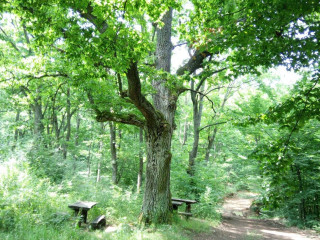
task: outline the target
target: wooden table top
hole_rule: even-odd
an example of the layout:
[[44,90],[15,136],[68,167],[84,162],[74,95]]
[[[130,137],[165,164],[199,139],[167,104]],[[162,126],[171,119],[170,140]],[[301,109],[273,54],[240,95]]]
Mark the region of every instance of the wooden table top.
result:
[[98,203],[96,202],[92,202],[82,201],[78,201],[78,202],[68,205],[69,208],[76,209],[81,209],[79,208],[88,210],[90,209]]

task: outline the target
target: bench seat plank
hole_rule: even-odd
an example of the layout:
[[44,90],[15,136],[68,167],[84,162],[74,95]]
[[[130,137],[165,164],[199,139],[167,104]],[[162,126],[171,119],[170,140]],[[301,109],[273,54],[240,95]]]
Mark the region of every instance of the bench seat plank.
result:
[[186,203],[191,204],[197,203],[197,201],[193,200],[184,199],[172,198],[172,201],[182,202]]
[[183,203],[184,202],[172,201],[173,206],[174,205],[181,206]]
[[100,215],[102,216],[99,216],[91,222],[91,225],[92,229],[101,229],[105,227],[106,225],[106,219],[105,215]]

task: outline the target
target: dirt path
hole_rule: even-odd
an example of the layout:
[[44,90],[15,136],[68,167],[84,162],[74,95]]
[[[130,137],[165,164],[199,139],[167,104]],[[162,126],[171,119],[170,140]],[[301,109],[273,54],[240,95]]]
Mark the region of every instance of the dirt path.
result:
[[250,219],[250,217],[253,213],[250,212],[249,208],[253,200],[254,194],[246,192],[241,192],[234,196],[227,198],[223,207],[223,213],[222,211],[223,220],[219,227],[212,229],[212,232],[194,236],[194,240],[260,240],[320,240],[320,236],[312,231],[304,231],[294,228],[288,228],[275,221],[269,220]]

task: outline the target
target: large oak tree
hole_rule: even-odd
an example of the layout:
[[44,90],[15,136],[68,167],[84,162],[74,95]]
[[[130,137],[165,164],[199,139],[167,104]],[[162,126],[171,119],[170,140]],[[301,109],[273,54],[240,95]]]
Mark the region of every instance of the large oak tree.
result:
[[[30,38],[30,43],[36,51],[32,54],[49,56],[47,61],[59,63],[56,72],[65,74],[73,85],[87,95],[90,108],[94,110],[98,121],[111,121],[143,127],[146,133],[147,153],[146,184],[140,221],[148,223],[154,222],[161,223],[170,222],[171,215],[170,171],[172,134],[175,127],[174,119],[178,98],[181,93],[188,90],[183,84],[192,74],[212,74],[223,69],[229,69],[227,76],[231,78],[250,72],[255,72],[258,66],[271,66],[282,64],[295,68],[306,66],[318,62],[319,36],[319,2],[312,0],[298,1],[279,0],[275,1],[235,0],[225,1],[217,0],[167,1],[151,0],[115,0],[111,1],[95,0],[4,0],[0,5],[0,10],[18,15]],[[186,43],[192,52],[190,59],[175,72],[171,72],[171,58],[174,47],[172,43],[172,34],[179,38],[181,43]]]

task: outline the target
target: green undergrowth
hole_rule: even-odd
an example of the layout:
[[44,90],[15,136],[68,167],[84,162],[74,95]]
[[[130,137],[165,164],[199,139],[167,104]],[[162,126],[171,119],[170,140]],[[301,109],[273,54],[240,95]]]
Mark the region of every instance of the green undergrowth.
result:
[[[137,223],[142,203],[142,195],[134,193],[133,189],[117,187],[110,184],[110,179],[106,179],[102,178],[100,182],[96,183],[94,178],[78,175],[72,179],[63,181],[59,184],[53,184],[47,179],[40,179],[32,173],[26,162],[8,162],[0,166],[0,239],[15,240],[57,239],[61,240],[80,239],[173,239],[191,239],[192,233],[209,231],[213,222],[194,219],[186,220],[176,216],[172,225],[162,225],[155,227],[141,228]],[[99,203],[88,212],[88,222],[100,215],[105,215],[107,220],[108,229],[114,229],[110,232],[104,231],[94,231],[89,228],[79,228],[77,225],[78,219],[73,216],[72,210],[68,208],[68,204],[81,200],[84,201],[94,201]]]

